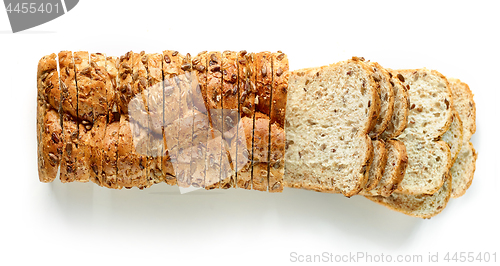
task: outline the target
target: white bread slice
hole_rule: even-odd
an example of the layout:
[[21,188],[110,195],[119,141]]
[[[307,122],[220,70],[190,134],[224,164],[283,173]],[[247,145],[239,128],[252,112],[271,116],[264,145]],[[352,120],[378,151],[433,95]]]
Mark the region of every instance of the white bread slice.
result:
[[378,137],[384,132],[392,118],[394,110],[394,90],[392,85],[390,81],[390,76],[388,71],[381,66],[376,62],[367,62],[368,66],[373,69],[374,73],[374,77],[375,81],[379,83],[379,96],[381,100],[381,105],[380,112],[378,116],[376,124],[372,130],[369,135],[373,139]]
[[367,182],[370,163],[373,156],[373,147],[368,134],[375,124],[380,110],[380,100],[377,93],[377,84],[373,78],[373,71],[357,58],[322,67],[292,71],[289,81],[287,100],[286,122],[287,134],[285,161],[285,186],[296,188],[303,188],[326,192],[338,191],[349,197],[359,192]]
[[392,193],[398,186],[402,180],[405,174],[408,163],[408,159],[407,155],[406,148],[403,142],[396,140],[387,140],[386,143],[387,156],[386,163],[383,167],[385,168],[382,176],[379,182],[373,189],[369,190],[365,190],[360,194],[368,196],[373,196],[380,195],[386,197],[392,194]]
[[461,150],[458,155],[457,159],[451,168],[450,172],[453,178],[452,184],[452,188],[451,197],[456,198],[463,196],[471,184],[473,179],[476,166],[475,165],[477,158],[477,154],[471,142],[468,142],[463,145]]
[[452,122],[449,129],[443,134],[442,139],[444,141],[448,144],[451,152],[452,164],[454,163],[461,149],[463,142],[463,128],[462,123],[456,110],[453,108],[452,113],[453,111]]
[[420,194],[433,194],[439,190],[447,176],[451,163],[451,154],[448,145],[443,141],[434,139],[439,139],[448,129],[451,123],[453,102],[448,82],[446,78],[438,72],[433,70],[424,69],[414,70],[395,70],[392,74],[396,74],[398,78],[406,82],[409,87],[408,93],[411,103],[407,126],[403,133],[397,138],[405,144],[408,156],[408,164],[405,175],[396,191],[398,193],[417,195]]
[[379,196],[367,197],[370,200],[385,206],[391,209],[411,216],[423,218],[430,218],[440,213],[446,206],[450,198],[451,192],[451,175],[448,174],[442,187],[437,192],[432,195],[423,194],[417,195],[409,195],[394,193],[388,197]]

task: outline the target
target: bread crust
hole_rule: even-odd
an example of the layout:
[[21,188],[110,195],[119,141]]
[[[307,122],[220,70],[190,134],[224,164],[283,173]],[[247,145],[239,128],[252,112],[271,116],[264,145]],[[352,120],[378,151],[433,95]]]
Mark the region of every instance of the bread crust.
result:
[[236,186],[236,180],[237,176],[236,167],[237,154],[232,152],[231,146],[236,144],[237,132],[237,124],[240,116],[238,110],[239,103],[238,102],[238,70],[237,53],[232,51],[224,51],[222,54],[222,62],[221,66],[222,74],[222,110],[223,122],[222,120],[224,147],[229,159],[228,161],[229,165],[222,175],[221,184],[221,188],[226,189],[231,188]]
[[238,53],[238,81],[239,113],[242,118],[238,127],[239,136],[236,145],[237,162],[236,165],[238,172],[237,184],[238,188],[251,189],[252,187],[253,141],[253,131],[255,107],[255,92],[256,88],[255,83],[256,78],[254,54],[243,50]]
[[374,156],[371,166],[370,164],[369,177],[364,189],[361,191],[364,192],[369,191],[376,187],[380,181],[385,171],[385,167],[387,160],[387,151],[385,142],[382,140],[372,140],[372,144],[374,149]]
[[388,197],[379,196],[367,197],[370,200],[391,209],[405,214],[410,216],[428,219],[442,212],[442,210],[446,207],[451,195],[451,184],[452,180],[451,175],[446,174],[443,186],[435,193],[430,195],[423,194],[417,196],[394,193]]
[[163,157],[162,169],[165,176],[166,183],[170,185],[177,185],[176,173],[174,165],[177,161],[178,155],[178,142],[179,132],[170,132],[166,129],[171,125],[178,128],[178,120],[180,109],[180,89],[175,78],[179,74],[179,70],[177,60],[178,51],[167,50],[163,52],[163,59],[162,68],[164,80],[163,92],[164,100],[164,118],[163,123],[164,129],[163,138],[165,150]]
[[377,83],[379,83],[379,97],[381,101],[381,108],[375,125],[369,135],[372,139],[380,136],[384,132],[388,125],[392,117],[394,109],[394,91],[393,86],[390,82],[390,77],[389,72],[376,62],[367,62],[368,66],[372,68],[374,73],[374,78]]
[[394,107],[392,116],[388,123],[387,127],[380,137],[384,139],[390,139],[397,138],[405,129],[408,121],[408,117],[410,105],[410,102],[408,94],[408,89],[411,87],[405,83],[403,75],[398,76],[397,73],[392,73],[396,71],[391,69],[387,69],[390,77],[390,82],[392,86],[393,90],[394,100]]
[[[61,135],[62,131],[59,113],[58,115],[60,97],[55,94],[60,93],[59,86],[59,76],[57,70],[56,54],[51,54],[40,59],[37,70],[37,126],[38,160],[38,166],[39,180],[42,182],[51,182],[56,178],[61,159],[62,149],[62,139]],[[53,108],[56,103],[58,108]]]
[[273,75],[271,108],[270,121],[271,125],[270,154],[269,191],[272,192],[282,192],[283,188],[284,167],[285,165],[284,161],[286,133],[284,129],[285,125],[285,115],[287,98],[288,80],[290,75],[288,58],[286,54],[285,54],[280,51],[272,54],[272,69]]
[[148,161],[150,183],[154,184],[163,182],[165,179],[162,169],[162,157],[164,152],[163,139],[163,85],[162,64],[163,58],[162,54],[146,54],[146,67],[148,75],[148,89],[147,98],[150,122],[149,133],[149,148]]

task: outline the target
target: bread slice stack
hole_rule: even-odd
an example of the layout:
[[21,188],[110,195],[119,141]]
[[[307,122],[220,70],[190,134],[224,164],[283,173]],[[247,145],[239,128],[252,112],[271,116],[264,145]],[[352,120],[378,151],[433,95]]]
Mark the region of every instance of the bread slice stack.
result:
[[280,51],[255,53],[226,51],[201,52],[195,56],[165,49],[162,53],[129,52],[119,58],[96,53],[66,51],[43,57],[39,62],[37,76],[38,99],[37,112],[39,175],[41,182],[52,182],[60,171],[61,182],[93,182],[101,186],[117,189],[135,187],[142,189],[161,182],[189,189],[218,189],[239,188],[281,193],[284,187],[299,188],[330,193],[341,193],[346,196],[361,195],[390,208],[416,217],[429,218],[442,211],[451,197],[460,197],[471,186],[477,155],[469,139],[475,131],[475,106],[472,93],[465,83],[428,69],[392,70],[358,57],[327,66],[289,71],[288,57]]

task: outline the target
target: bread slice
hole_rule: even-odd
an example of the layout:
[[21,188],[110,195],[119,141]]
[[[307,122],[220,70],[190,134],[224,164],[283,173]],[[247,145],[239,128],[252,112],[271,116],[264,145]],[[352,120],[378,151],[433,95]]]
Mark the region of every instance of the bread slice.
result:
[[394,109],[394,91],[393,86],[390,81],[390,76],[388,71],[381,66],[376,62],[367,62],[368,66],[372,69],[374,73],[374,77],[375,81],[379,83],[379,97],[381,100],[381,105],[380,112],[377,119],[376,123],[374,127],[371,131],[369,135],[372,138],[377,138],[384,132],[388,125],[392,117]]
[[256,76],[254,58],[254,54],[243,51],[238,52],[238,77],[239,113],[241,117],[240,123],[238,123],[238,130],[237,141],[235,146],[236,150],[236,168],[238,171],[237,184],[238,188],[251,189],[252,187],[253,141],[253,131],[255,107],[255,84]]
[[453,165],[461,149],[463,142],[463,128],[462,123],[456,110],[452,107],[452,122],[448,130],[442,135],[442,140],[447,143],[450,149],[451,155],[451,164]]
[[287,99],[288,80],[290,75],[289,68],[289,63],[287,55],[280,51],[272,54],[272,68],[273,76],[270,121],[271,125],[270,130],[270,155],[269,188],[269,192],[282,192],[284,183],[284,161],[286,133],[284,129],[285,127],[285,115]]
[[146,67],[148,76],[147,101],[147,105],[149,113],[149,118],[150,124],[149,131],[149,155],[148,159],[149,175],[153,184],[163,182],[165,179],[162,168],[162,156],[164,152],[163,139],[163,78],[162,69],[163,55],[158,53],[146,54]]
[[69,51],[63,51],[58,54],[60,74],[61,72],[60,80],[62,97],[61,101],[62,130],[63,148],[62,153],[60,173],[60,178],[61,182],[73,182],[75,179],[77,159],[76,155],[77,145],[78,138],[77,109],[77,105],[78,101],[73,53]]
[[[57,62],[55,53],[40,59],[37,71],[37,129],[38,151],[38,166],[39,180],[42,182],[51,182],[56,178],[61,160],[63,146],[61,120],[58,112],[61,95],[59,87],[59,76],[57,70]],[[57,108],[53,105],[57,104]]]
[[272,54],[269,52],[262,52],[255,54],[256,78],[256,89],[255,104],[256,108],[254,132],[253,163],[253,170],[252,186],[254,190],[267,191],[269,182],[269,150],[270,135],[269,133],[271,124],[269,119],[271,106],[272,80],[273,76],[272,65]]
[[477,154],[471,142],[466,142],[462,147],[457,157],[457,159],[451,168],[450,172],[453,178],[452,187],[451,198],[458,198],[464,195],[466,191],[471,185],[476,167]]
[[376,187],[379,183],[383,176],[385,172],[388,154],[384,140],[372,140],[373,150],[374,150],[373,155],[373,159],[369,171],[369,177],[365,187],[360,193],[363,194],[363,192],[368,192]]
[[235,187],[237,176],[236,162],[237,158],[236,149],[231,149],[231,146],[236,145],[237,133],[237,125],[240,116],[238,110],[239,103],[238,100],[238,70],[237,53],[233,51],[224,51],[222,54],[222,63],[221,67],[222,71],[222,93],[223,137],[226,151],[229,155],[230,161],[230,168],[223,170],[223,177],[221,181],[221,188],[227,189],[228,188]]
[[167,184],[176,186],[177,182],[174,165],[177,161],[178,151],[178,132],[173,131],[171,132],[167,131],[168,127],[171,125],[178,128],[178,125],[172,125],[178,123],[179,111],[179,101],[180,97],[179,88],[175,79],[178,74],[178,70],[177,65],[173,59],[177,52],[171,50],[163,51],[163,58],[162,69],[164,81],[163,87],[164,107],[163,127],[164,127],[163,137],[165,152],[163,155],[162,169]]
[[108,122],[105,130],[105,134],[101,142],[102,150],[103,148],[102,161],[102,170],[101,185],[105,187],[117,189],[122,188],[118,186],[117,179],[117,161],[118,157],[117,154],[120,116],[118,108],[118,95],[117,91],[118,87],[118,57],[111,56],[106,58],[106,72],[109,78],[106,83],[107,88],[108,110]]
[[437,71],[425,69],[415,70],[399,70],[392,72],[400,79],[406,82],[410,89],[408,91],[411,103],[408,120],[408,124],[405,130],[398,138],[405,144],[408,156],[408,164],[405,175],[396,192],[406,194],[418,195],[419,194],[434,194],[439,190],[445,180],[451,165],[451,153],[449,147],[444,141],[438,140],[450,126],[452,117],[452,108],[453,102],[449,85],[447,79]]
[[405,145],[401,141],[395,140],[387,140],[385,143],[385,147],[387,151],[386,163],[381,167],[385,169],[384,170],[379,182],[370,190],[366,189],[360,194],[367,196],[373,196],[380,195],[386,197],[392,194],[401,182],[405,174],[408,163],[408,157],[406,151]]
[[392,139],[398,137],[405,129],[407,124],[410,105],[409,97],[407,90],[409,87],[404,81],[404,77],[401,75],[392,74],[391,71],[388,71],[390,78],[390,82],[392,86],[393,90],[394,104],[394,109],[391,117],[385,130],[380,137],[384,139]]
[[223,169],[222,162],[228,159],[225,155],[225,149],[223,145],[222,132],[222,73],[221,68],[222,60],[222,56],[220,52],[209,52],[207,56],[207,86],[206,95],[210,125],[211,128],[208,135],[207,151],[206,158],[208,166],[206,173],[205,185],[205,189],[212,189],[220,187],[221,174]]
[[464,195],[466,191],[470,186],[474,177],[475,165],[477,154],[472,144],[469,140],[476,130],[476,123],[475,119],[476,115],[476,110],[475,103],[473,99],[473,95],[467,84],[457,79],[452,78],[448,78],[453,96],[453,106],[463,123],[463,144],[455,162],[450,170],[453,179],[452,186],[452,197],[457,198]]
[[464,143],[470,140],[471,136],[475,133],[476,129],[476,108],[475,103],[473,99],[473,95],[468,85],[458,79],[452,78],[448,78],[454,102],[453,103],[454,108],[456,109],[463,124],[464,131],[463,136]]
[[193,127],[193,139],[192,162],[195,166],[193,167],[192,180],[191,185],[195,187],[205,188],[205,182],[206,170],[208,166],[206,158],[207,148],[208,133],[210,130],[210,124],[208,114],[207,103],[205,100],[207,96],[206,94],[207,82],[207,51],[200,53],[192,59],[192,79],[191,86],[193,93],[193,108],[199,114],[194,116]]
[[133,52],[129,51],[124,55],[120,57],[117,64],[118,74],[118,88],[117,93],[118,91],[117,97],[118,109],[120,114],[128,114],[128,106],[131,100],[137,93],[137,91],[133,91],[132,83],[133,81],[133,70],[132,68],[133,64],[132,60]]
[[358,193],[367,183],[369,167],[374,153],[371,141],[368,135],[376,121],[380,108],[380,100],[377,93],[377,85],[374,79],[372,70],[355,58],[324,67],[299,70],[292,72],[289,80],[286,119],[286,125],[287,135],[285,161],[285,183],[288,187],[312,189],[319,191],[330,192],[338,190],[348,197]]
[[76,166],[75,181],[82,182],[88,182],[90,179],[90,145],[91,137],[90,132],[93,122],[93,104],[91,94],[92,90],[91,73],[91,69],[89,61],[89,54],[85,51],[74,52],[74,60],[78,102],[77,107],[77,117],[82,121],[78,123],[78,134],[77,149],[72,152],[76,154]]
[[442,187],[432,195],[423,194],[417,195],[409,195],[394,193],[387,197],[380,196],[366,197],[370,200],[385,206],[391,209],[411,216],[423,218],[430,218],[440,213],[446,206],[450,198],[451,192],[451,184],[452,180],[451,175],[447,174]]
[[89,144],[90,152],[90,166],[91,170],[90,175],[90,180],[98,185],[102,186],[101,184],[101,180],[103,168],[103,153],[104,151],[101,143],[104,137],[108,118],[108,104],[107,99],[108,95],[107,90],[113,89],[106,70],[106,56],[99,53],[92,53],[90,57],[92,88],[91,94],[93,105],[93,114],[94,116],[92,128],[90,131],[91,140]]

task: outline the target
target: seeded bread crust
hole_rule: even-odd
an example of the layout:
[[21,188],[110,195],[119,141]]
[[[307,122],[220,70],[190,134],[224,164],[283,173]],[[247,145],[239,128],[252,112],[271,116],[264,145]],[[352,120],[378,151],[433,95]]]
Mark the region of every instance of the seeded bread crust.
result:
[[91,140],[89,144],[90,154],[90,180],[96,184],[101,186],[101,181],[103,166],[103,148],[101,143],[105,135],[105,131],[107,122],[108,106],[107,98],[108,96],[107,90],[109,89],[109,76],[106,69],[106,59],[105,55],[98,53],[93,53],[90,55],[91,85],[91,93],[92,101],[96,104],[93,108],[94,121],[90,132]]
[[406,214],[410,216],[428,219],[438,214],[446,207],[451,195],[451,184],[452,180],[451,175],[447,174],[442,187],[435,193],[431,195],[422,194],[420,195],[409,195],[394,193],[388,197],[379,196],[371,197],[366,197],[372,201],[378,203],[390,209]]
[[376,62],[367,62],[370,68],[372,68],[374,72],[374,77],[375,81],[379,83],[379,96],[381,100],[381,105],[380,112],[378,116],[377,121],[374,127],[369,134],[372,139],[380,136],[384,132],[388,125],[392,117],[394,110],[394,90],[392,85],[390,81],[390,76],[388,71],[381,66]]
[[[54,110],[48,102],[52,101],[55,102],[57,97],[54,93],[59,91],[59,77],[57,71],[57,63],[55,53],[42,58],[39,62],[37,72],[37,130],[38,152],[38,166],[39,180],[42,182],[51,182],[56,178],[61,159],[62,149],[62,145],[60,117],[58,113],[59,107]],[[47,102],[47,98],[52,99]]]
[[150,165],[150,148],[149,146],[151,129],[149,111],[147,101],[149,97],[147,69],[147,57],[144,51],[132,54],[132,91],[137,92],[128,105],[128,119],[131,127],[133,144],[132,149],[134,160],[139,161],[140,171],[134,185],[141,189],[149,187],[153,184],[149,173]]
[[77,96],[77,92],[74,63],[73,58],[73,53],[69,51],[63,51],[58,54],[59,61],[60,77],[61,85],[62,101],[61,105],[63,112],[68,113],[72,116],[76,118],[77,116],[77,107],[78,101]]
[[192,140],[193,128],[193,106],[191,80],[191,57],[189,53],[185,55],[185,56],[179,53],[173,60],[179,60],[177,66],[179,75],[176,78],[180,91],[180,103],[179,117],[180,121],[179,140],[179,147],[178,162],[176,172],[178,186],[183,187],[187,187],[191,186],[192,175],[191,168],[193,144]]
[[88,182],[90,179],[91,166],[90,168],[90,144],[91,138],[90,131],[94,122],[93,109],[96,104],[92,96],[93,87],[92,86],[91,74],[92,70],[89,59],[89,53],[85,51],[74,52],[74,58],[76,78],[78,104],[77,109],[78,119],[78,142],[76,151],[72,151],[77,154],[75,181],[82,182]]
[[118,106],[118,99],[119,95],[118,90],[118,57],[106,57],[106,69],[108,76],[106,83],[108,104],[108,122],[105,130],[105,134],[101,142],[103,152],[102,156],[103,160],[102,165],[102,174],[101,185],[105,187],[116,189],[121,189],[117,182],[117,161],[118,157],[117,154],[120,118]]
[[387,140],[386,143],[387,156],[386,163],[381,167],[385,168],[382,175],[380,180],[376,186],[370,190],[363,191],[362,195],[369,196],[374,196],[379,195],[387,197],[393,193],[398,186],[402,180],[405,174],[408,163],[408,157],[406,152],[406,148],[402,141],[394,140]]
[[285,147],[284,143],[286,139],[284,127],[285,127],[285,115],[287,98],[288,80],[290,75],[288,57],[280,51],[272,54],[273,68],[272,96],[270,121],[271,125],[271,131],[270,148],[271,155],[270,160],[269,183],[269,192],[282,192],[284,183],[283,179],[285,162],[284,164]]
[[374,153],[373,160],[370,166],[369,173],[369,178],[366,184],[364,189],[360,193],[362,194],[375,188],[379,183],[384,173],[387,160],[388,153],[385,142],[382,140],[372,140],[372,142]]
[[[269,131],[271,125],[269,119],[271,107],[272,87],[273,78],[272,61],[272,54],[269,52],[261,52],[256,54],[255,55],[256,76],[255,117],[253,153],[253,170],[252,186],[254,190],[267,191],[269,182],[269,151],[270,142]],[[267,133],[261,132],[265,130],[267,125]],[[264,150],[266,154],[261,154]]]
[[75,69],[72,52],[67,51],[59,52],[59,66],[61,75],[60,82],[61,80],[62,95],[61,112],[63,123],[62,131],[63,147],[60,171],[60,179],[62,183],[72,182],[76,179],[77,157],[78,127],[76,118],[77,116],[77,106],[78,102]]
[[129,51],[124,55],[120,57],[117,64],[118,74],[118,88],[117,95],[119,114],[128,114],[128,106],[131,100],[137,93],[137,91],[133,91],[132,82],[133,81],[132,76],[133,72],[132,65],[133,65],[132,58],[133,52]]
[[117,151],[118,158],[117,163],[118,174],[117,181],[119,187],[123,187],[129,189],[135,186],[136,182],[139,178],[141,174],[142,170],[139,165],[140,162],[136,156],[134,156],[133,139],[131,127],[130,123],[127,119],[127,115],[122,114],[120,118],[119,134],[119,138],[118,142]]
[[443,75],[436,71],[425,69],[414,70],[395,70],[392,74],[396,74],[398,78],[406,82],[410,89],[408,92],[411,103],[408,120],[408,124],[405,130],[398,138],[405,144],[408,155],[408,166],[405,175],[396,192],[406,194],[418,195],[419,194],[433,194],[439,190],[445,180],[451,165],[451,153],[447,144],[443,141],[434,141],[439,138],[449,129],[451,122],[453,101],[448,81]]
[[208,167],[208,163],[206,155],[207,153],[207,146],[208,134],[210,131],[210,125],[207,107],[207,97],[206,93],[207,87],[207,52],[205,51],[200,53],[192,59],[192,77],[193,103],[194,110],[200,114],[194,116],[193,129],[193,142],[192,159],[195,165],[191,184],[194,187],[205,188],[205,183],[206,170]]
[[409,97],[407,91],[410,87],[404,83],[404,79],[402,75],[392,74],[391,70],[389,70],[390,80],[393,90],[394,103],[394,107],[391,119],[389,121],[385,131],[381,134],[381,138],[386,139],[392,139],[398,137],[405,129],[407,124],[410,105]]
[[162,156],[164,151],[162,131],[163,125],[163,82],[162,67],[163,55],[156,53],[155,54],[146,54],[146,66],[148,74],[148,108],[150,120],[149,141],[149,155],[148,160],[149,174],[152,184],[160,183],[165,180],[162,169]]
[[[222,60],[222,56],[220,52],[209,52],[207,62],[207,89],[206,93],[207,97],[207,103],[211,129],[209,133],[209,137],[210,143],[207,147],[207,153],[206,158],[209,166],[207,170],[205,188],[210,189],[219,188],[223,170],[222,161],[228,160],[225,156],[225,149],[223,145],[222,130],[222,72],[221,68]],[[216,143],[220,140],[219,144]]]
[[288,187],[312,189],[317,191],[332,192],[338,190],[348,197],[358,193],[367,183],[369,168],[373,155],[373,147],[368,134],[376,121],[380,106],[380,100],[377,93],[377,85],[372,76],[372,70],[356,58],[324,67],[293,71],[289,80],[286,119],[287,136],[285,160],[285,182]]
[[268,173],[269,137],[269,130],[270,122],[268,117],[261,113],[257,112],[255,114],[254,132],[253,147],[253,171],[252,186],[254,190],[267,191],[268,187]]
[[221,181],[221,188],[227,189],[236,186],[236,180],[237,176],[236,167],[236,153],[232,153],[231,145],[236,145],[237,131],[237,125],[239,118],[238,105],[238,70],[237,53],[232,51],[224,51],[222,54],[222,93],[223,137],[226,151],[229,155],[230,168],[226,170]]
[[241,118],[238,130],[239,134],[236,146],[237,161],[236,166],[238,170],[237,186],[240,188],[251,189],[252,185],[253,143],[253,131],[255,107],[255,92],[256,88],[255,84],[256,76],[254,57],[254,53],[248,53],[243,50],[238,53],[238,67],[239,77],[238,81],[239,101],[239,111]]

